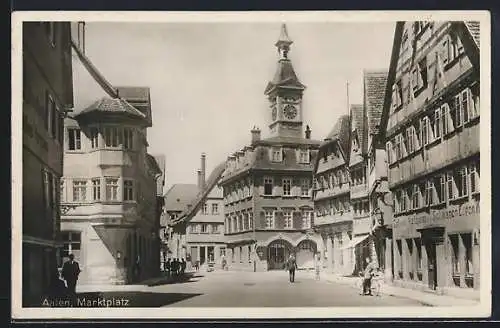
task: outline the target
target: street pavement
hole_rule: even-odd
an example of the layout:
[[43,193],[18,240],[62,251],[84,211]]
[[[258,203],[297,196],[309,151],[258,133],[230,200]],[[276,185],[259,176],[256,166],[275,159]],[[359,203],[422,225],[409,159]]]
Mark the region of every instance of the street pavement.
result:
[[374,296],[361,296],[353,284],[347,284],[325,279],[315,281],[313,272],[297,271],[295,282],[290,284],[287,271],[252,272],[224,271],[204,272],[200,271],[193,274],[190,279],[178,283],[146,285],[120,286],[82,286],[77,289],[80,298],[93,299],[99,297],[107,299],[118,299],[123,298],[129,300],[127,307],[157,307],[161,306],[176,307],[339,307],[358,306],[362,307],[373,306],[423,306],[424,304],[410,298],[405,298],[388,295]]

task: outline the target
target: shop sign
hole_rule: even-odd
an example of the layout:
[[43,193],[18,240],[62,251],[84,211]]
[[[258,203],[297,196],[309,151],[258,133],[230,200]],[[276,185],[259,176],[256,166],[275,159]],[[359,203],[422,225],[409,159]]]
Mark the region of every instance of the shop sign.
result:
[[479,214],[479,203],[467,203],[462,205],[449,207],[445,209],[441,210],[431,210],[431,214],[420,214],[409,216],[394,217],[393,222],[396,226],[397,225],[406,221],[411,225],[430,225],[438,223],[445,221],[451,221],[455,218],[477,214]]

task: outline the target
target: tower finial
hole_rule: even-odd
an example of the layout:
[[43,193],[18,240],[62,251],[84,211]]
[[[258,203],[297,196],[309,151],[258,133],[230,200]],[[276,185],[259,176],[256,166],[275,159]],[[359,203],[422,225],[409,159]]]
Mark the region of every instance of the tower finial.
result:
[[281,29],[279,38],[275,45],[278,49],[278,51],[280,55],[280,59],[287,59],[289,50],[290,50],[290,45],[294,42],[289,38],[285,22],[281,25]]

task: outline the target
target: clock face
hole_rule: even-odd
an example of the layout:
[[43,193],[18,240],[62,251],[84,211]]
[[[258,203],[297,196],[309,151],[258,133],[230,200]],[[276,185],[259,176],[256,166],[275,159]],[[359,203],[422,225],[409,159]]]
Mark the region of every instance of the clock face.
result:
[[277,114],[277,110],[276,106],[273,106],[272,109],[272,119],[273,121],[276,120]]
[[287,105],[284,109],[284,114],[287,119],[293,119],[295,118],[297,114],[297,110],[295,106],[291,105]]

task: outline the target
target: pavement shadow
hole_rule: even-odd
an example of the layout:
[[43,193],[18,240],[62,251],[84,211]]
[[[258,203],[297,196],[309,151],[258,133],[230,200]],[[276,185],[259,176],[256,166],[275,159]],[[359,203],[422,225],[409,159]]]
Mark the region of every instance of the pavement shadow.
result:
[[42,302],[38,305],[32,305],[29,307],[65,307],[88,308],[99,308],[106,307],[123,308],[138,307],[142,308],[147,307],[159,307],[168,305],[202,295],[201,293],[162,293],[131,291],[118,292],[111,291],[109,292],[93,292],[79,293],[74,297],[68,297],[57,299],[47,299],[46,302]]
[[171,284],[182,284],[196,282],[198,278],[200,278],[204,277],[204,276],[200,274],[190,273],[185,273],[184,275],[180,276],[165,276],[145,282],[143,283],[146,285],[150,287]]

